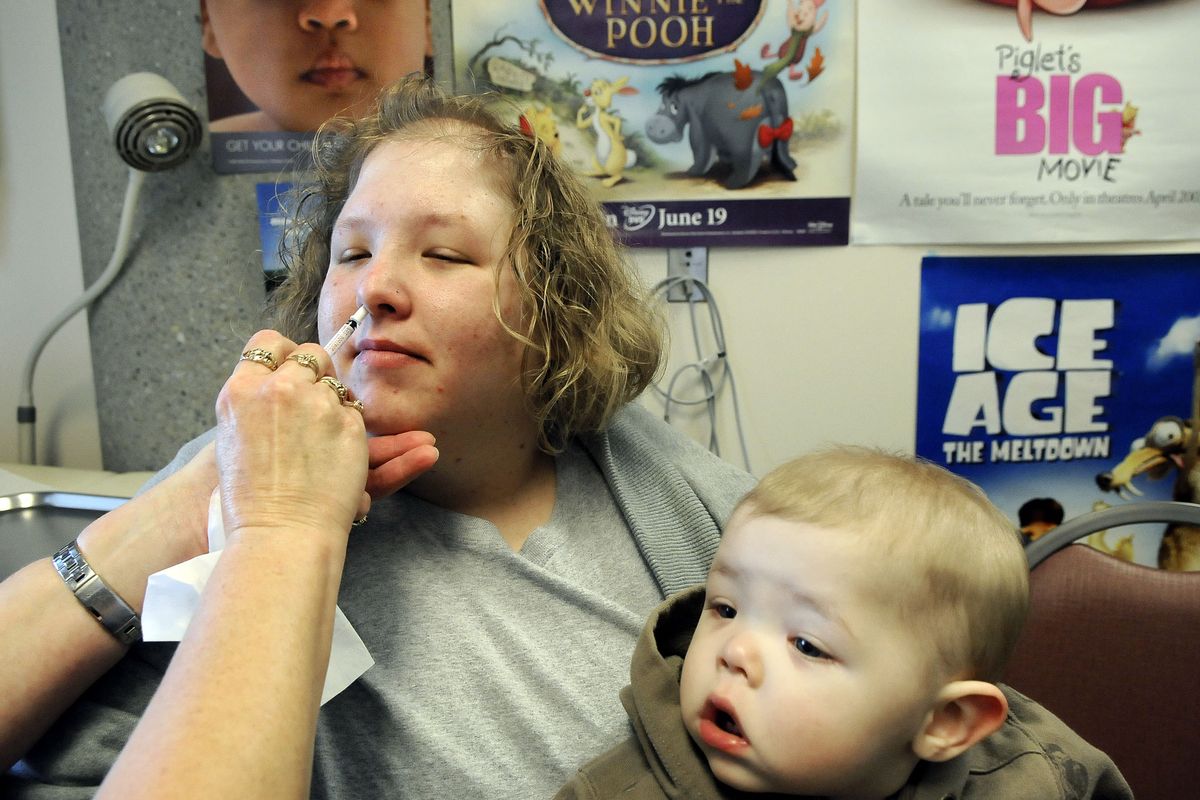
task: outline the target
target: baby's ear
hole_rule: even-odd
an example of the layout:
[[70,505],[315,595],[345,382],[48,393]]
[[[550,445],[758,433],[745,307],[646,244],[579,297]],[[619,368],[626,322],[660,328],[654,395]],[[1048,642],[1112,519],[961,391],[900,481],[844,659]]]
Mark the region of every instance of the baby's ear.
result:
[[913,751],[920,759],[936,762],[947,761],[957,756],[1001,727],[1007,715],[1008,703],[1002,691],[993,683],[973,681],[954,681],[944,686],[927,716],[924,725],[913,742]]

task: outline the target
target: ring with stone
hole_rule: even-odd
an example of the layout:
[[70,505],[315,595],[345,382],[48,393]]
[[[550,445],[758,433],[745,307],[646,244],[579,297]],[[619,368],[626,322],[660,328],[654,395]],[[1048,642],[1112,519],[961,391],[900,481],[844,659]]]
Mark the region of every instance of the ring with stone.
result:
[[352,521],[352,527],[357,527],[365,523],[368,519],[368,515],[364,514],[363,516]]
[[286,360],[291,360],[311,369],[318,380],[321,376],[319,361],[315,356],[305,353],[294,353],[288,356]]
[[273,371],[277,369],[279,365],[272,353],[265,349],[256,347],[247,350],[242,353],[239,360],[244,361],[250,361],[264,365]]
[[359,400],[355,399],[353,400],[347,400],[343,401],[344,405],[351,407],[358,411],[360,414],[364,414],[365,412],[363,403]]

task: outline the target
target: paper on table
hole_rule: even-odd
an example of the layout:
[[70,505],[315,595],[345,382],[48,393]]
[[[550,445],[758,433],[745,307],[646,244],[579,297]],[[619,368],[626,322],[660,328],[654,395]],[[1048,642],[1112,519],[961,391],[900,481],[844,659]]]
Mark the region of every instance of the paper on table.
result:
[[[196,611],[201,593],[220,556],[225,540],[218,490],[214,490],[210,499],[208,534],[210,552],[151,575],[148,580],[142,615],[142,637],[144,641],[180,641]],[[366,647],[339,607],[335,609],[331,652],[321,699],[322,705],[342,691],[375,663]]]

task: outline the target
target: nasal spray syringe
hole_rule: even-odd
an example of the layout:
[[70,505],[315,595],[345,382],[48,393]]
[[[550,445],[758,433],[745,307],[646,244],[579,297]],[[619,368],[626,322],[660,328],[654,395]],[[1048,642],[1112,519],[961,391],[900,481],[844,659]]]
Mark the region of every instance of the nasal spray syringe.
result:
[[369,312],[368,308],[364,305],[359,307],[348,320],[333,336],[324,346],[325,351],[331,356],[336,352],[355,331],[361,322],[365,319]]

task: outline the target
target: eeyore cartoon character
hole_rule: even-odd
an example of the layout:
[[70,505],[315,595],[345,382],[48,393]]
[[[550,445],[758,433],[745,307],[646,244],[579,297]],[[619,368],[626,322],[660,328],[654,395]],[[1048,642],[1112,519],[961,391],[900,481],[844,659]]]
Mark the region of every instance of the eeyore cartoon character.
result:
[[[740,88],[732,72],[712,72],[692,80],[675,75],[666,78],[657,88],[662,97],[661,108],[645,123],[647,138],[658,144],[681,141],[685,126],[688,130],[694,163],[686,170],[689,176],[703,176],[719,163],[729,164],[731,171],[724,185],[730,189],[744,188],[755,178],[767,155],[775,169],[790,180],[795,180],[794,170],[796,163],[787,150],[793,125],[784,88],[777,77],[766,80],[756,92]],[[751,77],[756,83],[761,73],[755,71],[741,78],[740,85],[745,88]]]

